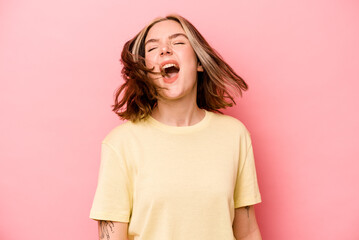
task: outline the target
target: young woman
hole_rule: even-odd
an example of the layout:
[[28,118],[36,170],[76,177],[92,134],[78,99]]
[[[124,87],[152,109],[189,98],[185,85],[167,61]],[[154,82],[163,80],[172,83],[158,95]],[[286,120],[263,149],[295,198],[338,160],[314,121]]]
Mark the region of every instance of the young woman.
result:
[[218,110],[234,104],[232,93],[248,89],[246,84],[206,41],[193,25],[183,17],[176,15],[170,15],[164,18],[155,19],[131,40],[126,43],[122,52],[123,74],[125,82],[118,90],[113,110],[122,118],[129,120],[114,129],[105,137],[102,143],[101,163],[98,184],[89,218],[99,220],[99,231],[100,239],[129,240],[223,240],[243,239],[260,240],[261,236],[256,220],[253,205],[261,201],[257,180],[250,135],[245,126],[237,119],[221,114]]

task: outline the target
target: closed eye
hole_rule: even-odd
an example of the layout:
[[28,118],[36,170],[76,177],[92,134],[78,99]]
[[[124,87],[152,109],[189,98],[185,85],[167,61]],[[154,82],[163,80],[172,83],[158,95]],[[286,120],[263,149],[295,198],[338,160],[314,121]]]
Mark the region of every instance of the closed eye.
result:
[[179,45],[184,44],[184,42],[175,42],[174,45]]
[[147,51],[149,52],[157,48],[155,47],[151,48]]

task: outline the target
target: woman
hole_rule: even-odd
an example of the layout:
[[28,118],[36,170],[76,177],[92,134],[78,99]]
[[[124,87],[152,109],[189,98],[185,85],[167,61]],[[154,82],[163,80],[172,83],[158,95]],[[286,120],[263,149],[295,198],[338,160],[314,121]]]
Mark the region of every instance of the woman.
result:
[[92,219],[99,220],[99,234],[101,239],[129,240],[133,239],[152,240],[205,240],[262,239],[256,220],[253,204],[261,202],[257,181],[250,135],[244,125],[236,119],[219,113],[219,109],[231,106],[234,102],[231,91],[237,90],[240,94],[248,86],[209,45],[192,24],[179,15],[171,15],[164,18],[155,19],[131,40],[126,43],[122,52],[123,74],[125,82],[117,91],[114,110],[121,118],[129,120],[111,131],[102,142],[101,164],[97,189],[90,215]]

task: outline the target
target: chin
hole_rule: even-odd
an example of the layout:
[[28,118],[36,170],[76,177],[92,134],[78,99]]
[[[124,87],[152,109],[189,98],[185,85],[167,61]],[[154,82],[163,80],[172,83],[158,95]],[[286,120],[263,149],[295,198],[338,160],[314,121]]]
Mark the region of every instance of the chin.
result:
[[174,91],[173,89],[168,91],[165,90],[161,95],[164,100],[177,100],[182,98],[187,94],[185,94],[181,91]]
[[[164,90],[161,94],[163,100],[174,101],[186,98],[192,98],[192,95],[196,95],[197,91],[196,87],[191,88],[183,87],[176,86],[175,88],[173,85],[172,89],[170,86],[167,90]],[[195,97],[194,97],[195,99],[197,98]]]
[[169,95],[171,94],[165,94],[167,95],[162,95],[163,100],[166,100],[173,101],[181,99],[182,97],[181,95],[173,94]]

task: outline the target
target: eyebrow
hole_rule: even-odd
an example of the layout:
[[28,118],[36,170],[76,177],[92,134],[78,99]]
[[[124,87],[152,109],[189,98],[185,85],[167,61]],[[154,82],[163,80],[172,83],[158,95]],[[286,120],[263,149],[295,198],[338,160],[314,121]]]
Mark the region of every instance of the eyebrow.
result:
[[[182,36],[188,39],[186,35],[183,33],[176,33],[171,35],[167,38],[171,40],[172,39],[176,38],[180,36]],[[159,39],[150,39],[145,42],[145,47],[146,45],[147,44],[151,42],[159,42]]]

